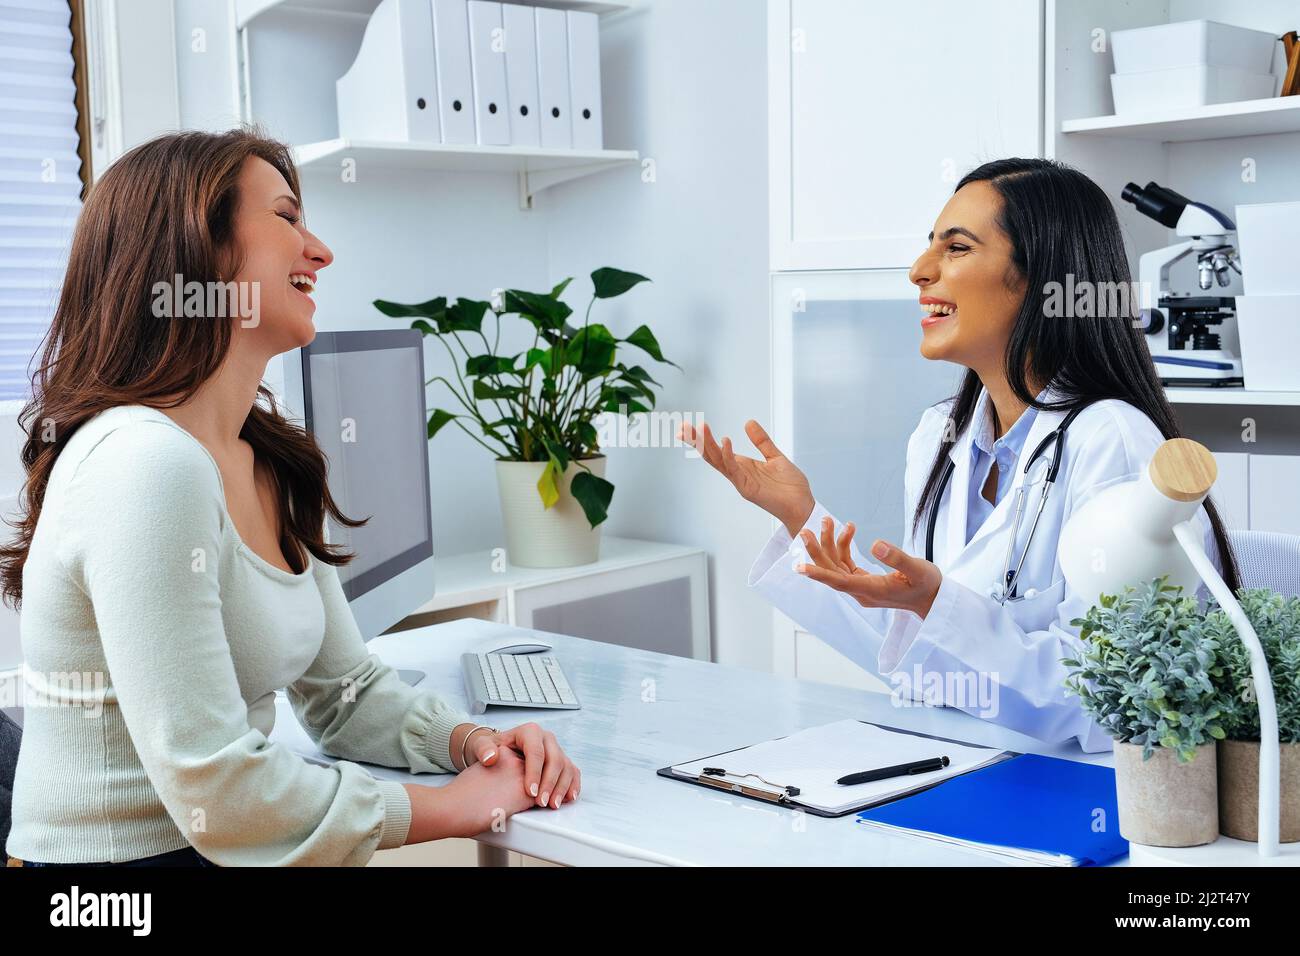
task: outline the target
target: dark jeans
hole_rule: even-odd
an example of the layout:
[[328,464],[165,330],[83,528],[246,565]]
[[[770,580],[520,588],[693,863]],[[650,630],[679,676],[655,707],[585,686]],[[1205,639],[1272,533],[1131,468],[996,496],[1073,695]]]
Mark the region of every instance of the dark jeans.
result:
[[90,863],[50,863],[25,860],[22,865],[32,867],[56,867],[77,866],[100,867],[118,866],[133,867],[182,866],[214,867],[218,865],[203,857],[191,847],[185,847],[180,849],[157,855],[119,863],[102,862]]

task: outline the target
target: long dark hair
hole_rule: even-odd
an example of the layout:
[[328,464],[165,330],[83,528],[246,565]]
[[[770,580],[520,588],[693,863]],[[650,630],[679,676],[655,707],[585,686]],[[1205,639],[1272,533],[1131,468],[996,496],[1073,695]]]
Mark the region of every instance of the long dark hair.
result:
[[[1015,321],[1004,358],[1004,373],[1016,397],[1029,406],[1044,410],[1063,410],[1105,399],[1122,399],[1143,412],[1166,439],[1181,436],[1174,413],[1165,395],[1143,335],[1128,315],[1107,315],[1105,309],[1092,310],[1094,314],[1053,322],[1044,307],[1049,288],[1065,288],[1070,274],[1075,287],[1131,288],[1128,261],[1115,209],[1102,189],[1080,171],[1047,159],[1011,158],[985,163],[966,175],[957,185],[955,192],[972,182],[988,182],[1003,198],[999,226],[1012,243],[1012,259],[1028,290]],[[948,412],[953,425],[946,429],[913,515],[914,529],[937,502],[938,486],[950,449],[971,420],[982,385],[977,373],[968,369]],[[1221,518],[1209,497],[1203,502],[1211,523],[1225,581],[1234,592],[1239,588],[1238,567]],[[1030,382],[1048,383],[1062,396],[1058,402],[1040,402]]]
[[[22,574],[54,464],[70,438],[87,420],[105,409],[128,403],[168,409],[183,403],[221,366],[231,346],[231,321],[160,318],[152,310],[154,284],[180,275],[199,282],[226,281],[236,272],[241,250],[233,248],[234,214],[238,204],[238,179],[244,160],[256,156],[275,166],[300,200],[299,180],[288,148],[248,127],[219,133],[190,131],[163,135],[134,148],[115,161],[90,190],[74,232],[67,269],[39,367],[32,377],[32,397],[18,418],[28,437],[20,455],[27,475],[20,500],[21,515],[14,541],[0,548],[0,591],[6,604],[21,608]],[[344,517],[329,494],[324,456],[314,437],[282,417],[269,390],[262,386],[240,433],[272,475],[280,505],[279,541],[297,567],[305,566],[304,548],[326,564],[345,565],[355,556],[324,541],[323,522],[326,511],[349,528],[366,523]]]

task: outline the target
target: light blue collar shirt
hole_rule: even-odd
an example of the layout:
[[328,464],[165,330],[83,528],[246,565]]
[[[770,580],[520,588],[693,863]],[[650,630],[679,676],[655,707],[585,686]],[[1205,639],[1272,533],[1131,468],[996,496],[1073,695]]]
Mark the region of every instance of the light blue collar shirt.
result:
[[[1015,479],[1015,469],[1023,451],[1026,439],[1037,413],[1035,407],[1029,406],[1002,437],[994,439],[993,410],[989,394],[985,388],[977,401],[968,432],[971,445],[971,480],[968,491],[966,542],[970,541],[1011,488]],[[993,504],[986,500],[982,492],[994,461],[998,467],[997,487]]]

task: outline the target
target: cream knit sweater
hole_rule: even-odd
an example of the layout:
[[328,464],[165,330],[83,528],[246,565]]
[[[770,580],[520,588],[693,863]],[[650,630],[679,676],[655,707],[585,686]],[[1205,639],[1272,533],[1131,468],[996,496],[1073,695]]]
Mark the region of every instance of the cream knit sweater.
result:
[[[44,862],[121,862],[191,846],[219,865],[364,865],[376,850],[403,845],[412,819],[408,795],[400,783],[376,780],[353,760],[425,772],[453,772],[448,743],[454,726],[471,719],[432,692],[410,687],[365,647],[333,566],[314,560],[297,576],[267,563],[240,540],[227,509],[218,465],[201,442],[161,412],[137,404],[104,410],[76,431],[55,463],[23,576],[24,731],[16,773],[9,855]],[[286,688],[296,716],[323,751],[344,759],[329,768],[306,762],[280,744],[270,744],[276,688]]]

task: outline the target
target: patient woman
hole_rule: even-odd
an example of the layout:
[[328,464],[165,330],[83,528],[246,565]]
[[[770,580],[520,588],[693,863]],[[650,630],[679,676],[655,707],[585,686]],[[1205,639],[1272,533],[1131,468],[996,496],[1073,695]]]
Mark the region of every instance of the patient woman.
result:
[[[409,687],[363,643],[335,570],[353,557],[326,541],[325,513],[350,528],[365,523],[341,514],[326,485],[326,460],[312,436],[286,421],[261,383],[269,358],[314,340],[312,290],[333,254],[305,225],[297,175],[285,146],[246,131],[168,134],[131,150],[110,167],[90,192],[78,224],[53,325],[24,412],[25,513],[14,544],[0,552],[3,598],[20,609],[27,706],[6,851],[27,864],[363,865],[380,849],[483,832],[529,806],[557,808],[579,796],[580,773],[549,733],[530,723],[500,733],[476,724],[435,692]],[[303,726],[324,752],[344,759],[327,768],[268,741],[281,686]],[[179,282],[237,283],[220,309],[173,317]],[[352,760],[458,776],[442,788],[378,780]]]

